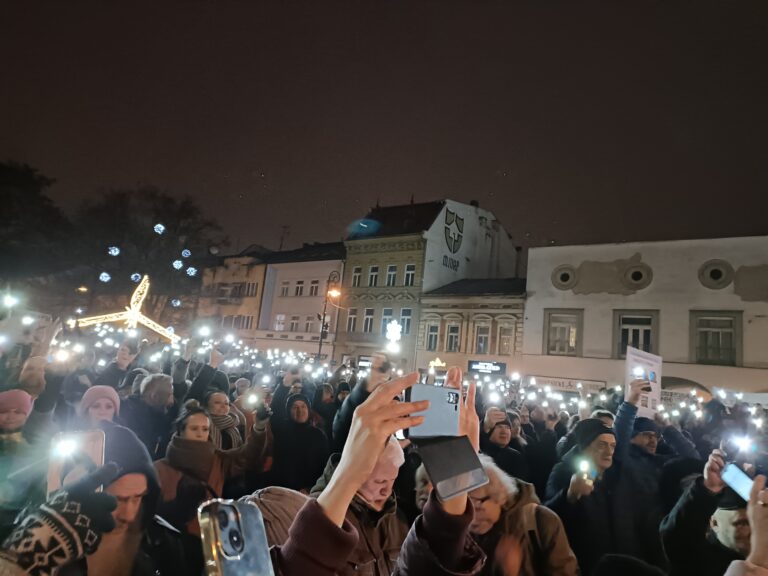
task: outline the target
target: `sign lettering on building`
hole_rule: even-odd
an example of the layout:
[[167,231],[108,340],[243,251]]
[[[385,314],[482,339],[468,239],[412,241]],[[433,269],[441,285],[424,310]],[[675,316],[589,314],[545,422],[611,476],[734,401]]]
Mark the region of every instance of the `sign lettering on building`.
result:
[[486,374],[502,375],[506,375],[506,369],[507,371],[506,363],[482,361],[474,361],[470,360],[468,363],[468,370],[472,372],[478,372]]
[[[542,388],[548,386],[555,390],[577,393],[583,390],[589,393],[599,392],[607,387],[607,383],[603,381],[579,380],[563,378],[531,375],[529,376],[535,378],[537,387]],[[525,380],[530,380],[527,376]],[[578,387],[581,383],[581,388]]]

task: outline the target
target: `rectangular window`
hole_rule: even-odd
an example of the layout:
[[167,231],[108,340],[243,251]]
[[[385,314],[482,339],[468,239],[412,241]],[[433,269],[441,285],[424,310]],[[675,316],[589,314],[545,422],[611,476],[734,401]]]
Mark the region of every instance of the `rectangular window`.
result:
[[411,331],[412,309],[408,308],[402,308],[401,311],[400,322],[402,329],[401,335],[409,335]]
[[249,297],[253,297],[257,295],[258,287],[258,283],[252,282],[248,282],[246,288],[246,296]]
[[290,282],[286,281],[285,281],[281,283],[280,294],[280,296],[285,297],[289,296],[290,288]]
[[415,264],[407,264],[405,268],[404,283],[405,286],[414,286],[416,268]]
[[303,296],[304,285],[304,281],[297,281],[296,284],[294,294],[296,296]]
[[396,285],[397,267],[396,265],[388,265],[387,269],[386,284],[387,287],[392,287]]
[[457,324],[452,324],[447,327],[446,344],[446,352],[459,352],[460,334],[460,326]]
[[229,328],[233,327],[234,320],[234,316],[224,316],[222,319],[222,327],[225,328]]
[[296,332],[298,331],[300,318],[299,316],[291,316],[289,331],[292,332]]
[[308,315],[307,317],[306,315],[305,328],[305,332],[314,332],[314,316]]
[[374,308],[365,308],[364,314],[364,318],[363,333],[371,333],[373,330],[374,312]]
[[359,287],[361,282],[362,267],[358,266],[353,267],[352,280],[352,287]]
[[251,315],[247,316],[246,317],[246,324],[245,329],[250,330],[253,328],[253,321],[254,317]]
[[357,312],[358,314],[357,308],[351,308],[348,310],[347,325],[347,332],[356,332]]
[[317,296],[319,292],[319,281],[317,280],[313,280],[310,282],[309,295],[310,296]]
[[581,356],[581,338],[583,319],[583,310],[545,310],[545,324],[544,328],[545,342],[545,354],[552,355]]
[[427,326],[426,345],[426,351],[436,351],[438,346],[439,332],[439,324],[430,324]]
[[377,287],[378,278],[379,266],[370,266],[369,269],[368,287]]
[[741,365],[742,331],[742,311],[691,311],[691,333],[692,355],[696,362],[700,364],[735,366]]
[[283,314],[279,314],[275,316],[275,322],[274,326],[276,331],[284,331],[285,329],[285,315]]
[[657,352],[656,338],[658,334],[658,311],[630,310],[614,310],[615,355],[619,358],[625,358],[627,347],[630,346],[651,353]]
[[486,325],[478,325],[476,328],[475,351],[478,354],[489,354],[490,336],[490,326]]
[[498,336],[498,355],[512,355],[514,351],[514,326],[503,325],[499,327]]
[[381,329],[381,333],[386,335],[387,331],[387,326],[393,319],[393,308],[385,308],[382,310]]

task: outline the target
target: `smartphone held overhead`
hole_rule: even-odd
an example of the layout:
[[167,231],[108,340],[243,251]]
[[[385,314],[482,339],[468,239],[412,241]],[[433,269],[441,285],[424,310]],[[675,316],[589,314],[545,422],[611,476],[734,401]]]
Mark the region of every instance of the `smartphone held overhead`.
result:
[[459,432],[459,404],[461,400],[461,391],[453,388],[423,384],[416,384],[406,390],[405,398],[407,402],[429,401],[429,409],[420,415],[424,417],[424,422],[415,428],[403,431],[406,437],[413,438],[428,438],[450,436],[457,436]]

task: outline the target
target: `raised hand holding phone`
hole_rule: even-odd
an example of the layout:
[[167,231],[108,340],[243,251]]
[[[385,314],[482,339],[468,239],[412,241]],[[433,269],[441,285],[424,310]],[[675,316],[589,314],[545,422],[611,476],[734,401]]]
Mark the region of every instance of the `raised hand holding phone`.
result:
[[376,353],[378,354],[374,354],[370,372],[366,380],[367,391],[372,392],[389,379],[391,374],[391,364],[385,354]]
[[496,407],[491,407],[486,410],[483,423],[483,428],[485,433],[489,433],[494,428],[496,424],[506,419],[506,412]]
[[725,455],[719,450],[714,450],[710,455],[704,469],[704,478],[703,482],[705,487],[712,493],[720,493],[726,486],[721,476],[722,472],[726,465],[725,460]]
[[751,550],[747,560],[754,565],[763,568],[768,569],[768,489],[766,489],[766,477],[761,475],[756,477],[753,483],[748,504],[747,512],[750,524],[751,532]]
[[371,393],[367,400],[355,410],[348,438],[345,444],[339,464],[328,486],[318,498],[317,502],[324,510],[326,514],[337,526],[342,527],[348,507],[357,491],[369,477],[391,436],[398,430],[420,425],[424,418],[413,414],[426,410],[429,406],[429,402],[400,402],[395,399],[402,391],[414,385],[418,380],[418,373],[414,372],[389,382],[381,384]]

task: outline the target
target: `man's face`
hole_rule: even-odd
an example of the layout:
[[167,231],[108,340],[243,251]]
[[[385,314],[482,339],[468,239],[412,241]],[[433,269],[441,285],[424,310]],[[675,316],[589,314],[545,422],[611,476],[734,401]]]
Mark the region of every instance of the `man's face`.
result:
[[496,424],[489,437],[490,442],[498,446],[503,448],[507,446],[511,440],[512,437],[511,432],[511,428],[506,423]]
[[292,419],[294,422],[302,424],[307,422],[309,418],[309,411],[308,407],[305,402],[301,401],[295,401],[291,406],[290,414]]
[[12,408],[4,411],[0,411],[0,428],[9,431],[14,431],[21,428],[26,423],[27,415],[22,411]]
[[511,425],[510,429],[511,433],[511,439],[519,438],[522,432],[521,421],[514,417],[511,421]]
[[616,448],[616,443],[615,436],[611,434],[601,434],[589,445],[585,451],[585,455],[589,457],[600,472],[604,471],[611,467],[614,453]]
[[474,508],[474,517],[470,527],[470,532],[474,534],[483,535],[490,531],[501,515],[502,507],[491,498],[489,484],[482,487],[470,492],[469,496]]
[[107,487],[106,492],[117,498],[117,507],[112,513],[116,526],[112,532],[107,533],[107,536],[121,535],[130,530],[139,526],[141,506],[148,489],[147,479],[143,474],[131,473],[119,478]]
[[398,475],[399,467],[390,462],[379,462],[371,475],[359,489],[360,494],[371,508],[377,511],[382,510],[388,499],[392,495],[394,483]]
[[120,367],[125,368],[134,360],[136,356],[127,345],[124,344],[119,347],[116,358],[117,363]]
[[637,445],[649,454],[655,454],[658,446],[658,437],[656,433],[651,431],[647,431],[636,434],[631,440],[632,444]]
[[165,380],[154,383],[154,388],[148,398],[148,403],[152,406],[158,409],[166,409],[171,407],[174,404],[172,382]]
[[522,425],[529,424],[530,422],[529,412],[527,408],[524,408],[520,410],[521,423]]
[[712,517],[710,521],[711,528],[721,543],[728,548],[746,556],[750,553],[750,544],[751,530],[746,509],[730,510],[718,509]]
[[208,410],[211,415],[222,416],[229,414],[230,408],[229,398],[224,393],[215,393],[217,394],[212,394],[208,401]]

